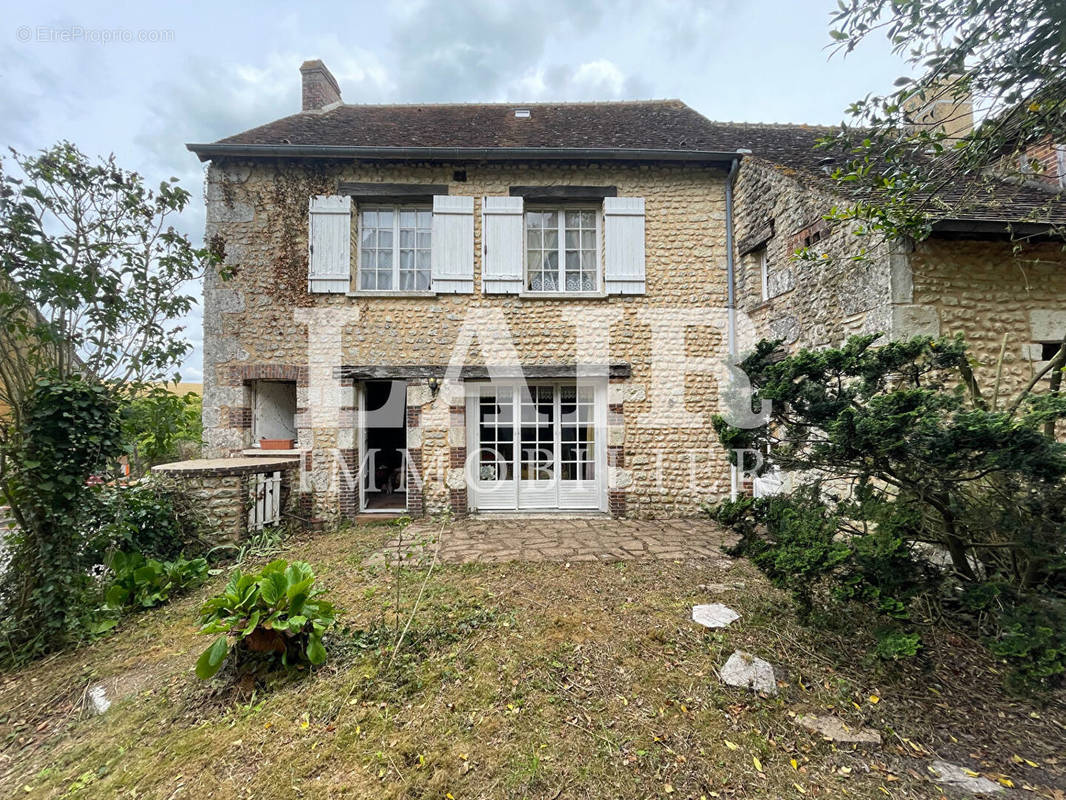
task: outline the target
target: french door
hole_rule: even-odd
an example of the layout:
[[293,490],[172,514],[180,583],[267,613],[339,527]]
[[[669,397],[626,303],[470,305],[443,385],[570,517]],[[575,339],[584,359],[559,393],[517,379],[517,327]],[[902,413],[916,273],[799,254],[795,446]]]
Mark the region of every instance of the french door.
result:
[[471,434],[470,451],[473,456],[468,467],[473,507],[484,510],[604,509],[606,496],[605,387],[591,383],[557,382],[472,385],[468,398],[467,419]]

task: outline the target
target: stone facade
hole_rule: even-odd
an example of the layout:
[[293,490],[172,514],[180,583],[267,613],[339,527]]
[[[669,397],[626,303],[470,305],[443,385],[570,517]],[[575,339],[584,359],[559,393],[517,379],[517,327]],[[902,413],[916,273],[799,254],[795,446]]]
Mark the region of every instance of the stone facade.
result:
[[[855,333],[883,333],[889,340],[921,335],[964,334],[978,363],[977,377],[990,386],[1005,336],[1003,390],[1020,389],[1042,365],[1046,342],[1059,341],[1066,332],[1066,254],[1061,243],[1022,244],[1002,240],[931,237],[916,245],[857,235],[853,225],[823,219],[842,200],[812,182],[811,177],[751,156],[745,160],[736,181],[737,283],[738,309],[750,315],[758,335],[784,339],[791,348],[836,346]],[[769,298],[763,300],[761,266],[765,254]]]
[[[648,517],[696,514],[702,501],[729,492],[728,465],[709,423],[719,401],[711,375],[689,374],[684,387],[684,409],[696,416],[697,424],[654,426],[640,420],[652,405],[652,316],[677,312],[687,358],[715,359],[724,352],[719,312],[725,297],[724,170],[699,166],[493,165],[362,165],[352,162],[214,161],[208,172],[207,241],[221,251],[233,276],[227,281],[211,275],[205,280],[204,415],[207,456],[230,455],[250,446],[248,380],[282,373],[297,381],[298,448],[303,449],[317,514],[355,513],[352,491],[335,478],[357,462],[353,386],[333,376],[340,365],[448,365],[464,324],[472,314],[503,321],[523,366],[575,363],[579,330],[592,327],[609,328],[609,360],[628,364],[632,373],[608,386],[608,503],[612,513]],[[339,182],[447,184],[450,194],[474,197],[475,292],[470,294],[393,297],[313,294],[307,292],[307,202],[312,195],[335,193]],[[481,291],[481,197],[508,194],[511,185],[616,186],[618,195],[645,198],[646,294],[575,299],[532,298],[515,295],[484,295]],[[411,513],[466,509],[467,498],[461,463],[465,456],[464,411],[455,386],[433,392],[423,379],[408,380],[408,448],[423,487],[408,498]],[[308,352],[308,325],[332,326],[339,349]],[[341,416],[325,420],[316,415],[316,394],[327,389],[339,393]],[[482,364],[480,343],[474,341],[467,363]]]
[[[895,317],[907,312],[911,301],[904,251],[887,243],[857,236],[853,224],[831,224],[823,218],[841,201],[811,182],[810,177],[756,157],[746,157],[738,174],[735,191],[735,221],[738,250],[737,275],[737,308],[750,316],[759,335],[782,339],[791,347],[825,347],[838,345],[854,334],[891,331]],[[762,261],[764,255],[767,272],[767,298],[763,297]]]
[[1019,245],[1008,242],[968,241],[929,239],[919,244],[910,258],[915,298],[942,334],[964,333],[976,362],[975,373],[982,388],[991,392],[1002,348],[1003,360],[1001,395],[1008,395],[1023,388],[1043,365],[1048,343],[1060,342],[1066,334],[1066,253],[1061,242]]

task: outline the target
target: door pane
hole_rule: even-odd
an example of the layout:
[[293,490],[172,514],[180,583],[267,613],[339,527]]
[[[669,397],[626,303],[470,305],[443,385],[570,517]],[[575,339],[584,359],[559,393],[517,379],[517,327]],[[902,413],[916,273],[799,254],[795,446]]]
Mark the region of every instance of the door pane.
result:
[[520,480],[548,482],[555,478],[554,408],[554,386],[531,386],[521,401],[520,454]]
[[563,386],[560,390],[560,476],[562,481],[590,481],[595,479],[595,393],[593,387],[583,386]]
[[513,434],[513,390],[509,387],[502,387],[481,395],[478,408],[479,438],[478,479],[483,482],[495,482],[513,480],[514,451]]

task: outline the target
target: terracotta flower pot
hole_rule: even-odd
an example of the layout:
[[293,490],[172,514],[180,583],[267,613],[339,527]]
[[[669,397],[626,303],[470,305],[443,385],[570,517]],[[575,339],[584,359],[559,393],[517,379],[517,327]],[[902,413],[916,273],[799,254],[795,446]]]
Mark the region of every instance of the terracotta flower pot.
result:
[[262,438],[259,442],[261,450],[293,450],[294,440],[290,439],[274,439]]

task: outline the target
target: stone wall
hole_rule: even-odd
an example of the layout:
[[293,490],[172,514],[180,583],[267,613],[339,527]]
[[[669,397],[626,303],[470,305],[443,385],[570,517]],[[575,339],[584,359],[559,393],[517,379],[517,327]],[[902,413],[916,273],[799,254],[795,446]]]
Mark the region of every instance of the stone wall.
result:
[[855,225],[829,222],[823,219],[839,201],[803,174],[749,155],[744,160],[735,184],[735,223],[737,248],[741,253],[756,245],[765,246],[770,298],[763,300],[759,250],[739,256],[737,267],[737,308],[751,318],[760,337],[782,338],[791,348],[836,346],[854,334],[890,331],[895,313],[911,302],[906,274],[906,254],[881,240],[857,235]]
[[[343,163],[308,165],[280,162],[214,163],[208,172],[208,241],[223,250],[234,277],[226,282],[212,276],[205,281],[204,416],[208,455],[229,454],[249,445],[247,376],[275,366],[310,371],[307,385],[297,389],[299,447],[312,450],[309,460],[318,513],[333,513],[352,504],[329,478],[356,460],[351,385],[337,386],[345,418],[315,421],[314,394],[335,363],[328,353],[308,354],[307,326],[327,309],[335,310],[343,365],[448,364],[463,323],[471,313],[494,315],[505,324],[523,365],[575,362],[577,329],[600,325],[610,327],[610,360],[630,363],[632,376],[610,386],[611,508],[635,516],[695,514],[702,500],[728,491],[728,467],[708,421],[719,401],[711,376],[690,375],[685,385],[685,403],[701,422],[691,427],[641,425],[638,419],[651,408],[651,324],[644,313],[666,308],[707,322],[685,328],[685,355],[690,358],[720,358],[723,350],[720,319],[705,309],[721,310],[725,295],[724,171],[690,166],[464,166],[461,176],[454,166],[371,166]],[[334,192],[339,181],[375,181],[449,184],[450,194],[475,197],[475,294],[424,297],[378,297],[307,294],[307,210],[309,196]],[[619,195],[646,199],[647,294],[639,296],[563,300],[480,294],[481,196],[508,194],[510,185],[616,185]],[[410,445],[425,483],[420,501],[427,512],[462,502],[463,481],[453,465],[461,442],[457,430],[464,423],[454,396],[434,399],[423,384],[409,385],[410,413],[414,415]],[[475,343],[468,361],[480,364],[479,346]]]
[[1048,243],[1017,246],[1012,242],[966,241],[932,238],[917,245],[911,258],[915,301],[933,315],[940,333],[951,335],[961,332],[966,336],[977,362],[976,375],[987,392],[994,382],[1000,351],[1006,341],[1003,362],[1003,391],[1008,393],[1022,388],[1042,365],[1040,342],[1061,341],[1066,331],[1066,255],[1062,244]]
[[248,515],[254,501],[253,494],[257,479],[257,472],[277,471],[281,472],[280,506],[283,517],[293,511],[299,473],[292,462],[257,468],[245,459],[199,459],[155,466],[152,471],[153,477],[183,493],[188,502],[212,529],[203,533],[216,544],[237,543],[248,535]]

